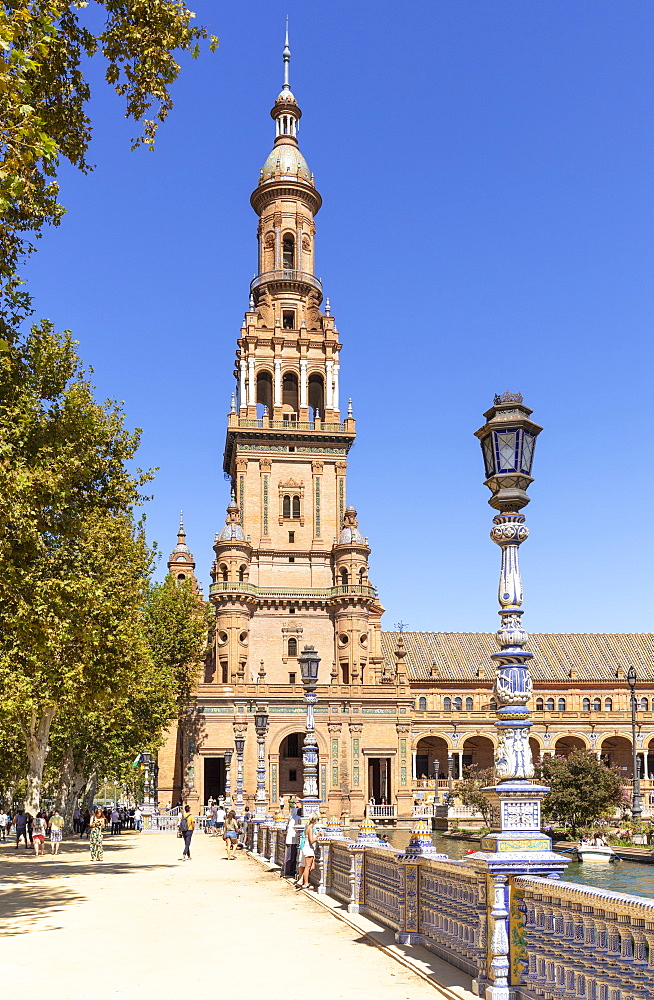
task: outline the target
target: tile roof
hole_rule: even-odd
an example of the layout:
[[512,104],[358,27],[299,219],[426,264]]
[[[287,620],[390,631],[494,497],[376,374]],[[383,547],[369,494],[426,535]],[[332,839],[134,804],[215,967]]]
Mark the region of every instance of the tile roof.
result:
[[[635,666],[639,680],[654,680],[654,634],[530,634],[527,648],[534,654],[530,667],[534,682],[570,681],[572,668],[574,679],[581,682],[592,681],[615,682],[618,665],[622,667],[624,679],[631,663]],[[436,664],[436,680],[491,680],[495,670],[489,655],[498,650],[493,633],[402,632],[402,636],[407,653],[405,660],[409,681],[431,680],[432,663]],[[396,664],[394,654],[400,632],[381,632],[382,653],[387,664],[392,667]]]

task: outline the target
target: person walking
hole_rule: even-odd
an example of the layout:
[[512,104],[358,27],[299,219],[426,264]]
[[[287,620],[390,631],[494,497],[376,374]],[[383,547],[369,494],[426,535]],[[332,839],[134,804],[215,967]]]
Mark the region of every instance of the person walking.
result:
[[293,808],[286,827],[285,846],[285,857],[281,872],[281,877],[294,877],[296,872],[298,845],[298,830],[297,826],[300,814],[298,809]]
[[234,810],[230,810],[225,821],[223,836],[225,841],[227,853],[227,860],[235,860],[236,847],[239,829],[239,824]]
[[315,845],[318,838],[315,826],[319,819],[319,815],[314,813],[310,816],[304,831],[304,836],[300,848],[300,857],[297,888],[301,890],[310,888],[309,881],[310,874],[315,862]]
[[133,817],[134,825],[134,830],[137,832],[142,832],[143,818],[142,812],[138,806],[136,806]]
[[43,813],[39,811],[33,821],[32,837],[35,854],[36,857],[43,856],[44,852],[46,831],[46,821]]
[[15,848],[18,848],[21,837],[23,838],[26,850],[28,846],[27,833],[27,819],[24,810],[19,809],[14,817],[13,822],[16,838]]
[[89,821],[90,831],[89,839],[91,856],[91,860],[96,861],[103,861],[103,837],[106,821],[102,809],[98,807],[91,816]]
[[180,860],[184,861],[191,860],[190,849],[191,841],[195,827],[195,818],[191,812],[189,804],[184,807],[184,812],[181,818],[179,826],[179,830],[184,840],[184,848],[182,856]]
[[219,804],[217,809],[216,820],[216,835],[223,836],[224,825],[226,817],[226,812],[223,806]]
[[10,822],[10,817],[4,809],[0,809],[0,839],[3,843],[6,840],[8,831],[8,826]]
[[52,855],[57,855],[59,852],[59,848],[62,841],[64,820],[58,809],[55,808],[54,812],[50,818],[49,825],[51,848]]
[[121,830],[121,823],[120,814],[118,808],[114,806],[111,812],[111,835],[120,834]]

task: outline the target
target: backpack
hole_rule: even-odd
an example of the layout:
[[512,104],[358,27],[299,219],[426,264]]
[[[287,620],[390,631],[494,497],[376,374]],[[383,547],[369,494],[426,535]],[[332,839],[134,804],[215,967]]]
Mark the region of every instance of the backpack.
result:
[[181,819],[179,829],[182,834],[188,832],[188,828],[187,819],[186,815],[183,815]]

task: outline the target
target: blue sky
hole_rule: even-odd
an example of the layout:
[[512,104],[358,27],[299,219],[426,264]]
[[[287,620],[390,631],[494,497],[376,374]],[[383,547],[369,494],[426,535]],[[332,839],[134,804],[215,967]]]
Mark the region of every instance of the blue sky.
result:
[[532,534],[522,549],[526,627],[532,631],[651,631],[653,558],[651,424],[654,175],[652,127],[654,5],[649,2],[460,0],[220,4],[199,0],[193,9],[221,41],[218,52],[185,62],[155,153],[128,151],[134,126],[123,119],[119,102],[93,68],[94,173],[85,177],[63,168],[60,182],[68,213],[60,227],[47,233],[28,269],[38,314],[74,331],[101,396],[124,400],[129,425],[143,427],[140,465],[159,467],[148,512],[149,536],[169,552],[181,507],[206,593],[214,532],[223,524],[228,492],[221,466],[235,345],[256,261],[256,219],[248,200],[274,136],[269,110],[280,87],[284,14],[291,18],[291,84],[304,113],[300,142],[325,203],[317,219],[317,267],[342,336],[342,398],[353,397],[359,437],[350,455],[348,496],[373,547],[371,574],[386,607],[385,628],[401,619],[415,630],[495,630],[499,550],[488,538],[491,520],[478,441],[472,436],[496,392],[519,389],[544,430],[538,442],[527,518]]

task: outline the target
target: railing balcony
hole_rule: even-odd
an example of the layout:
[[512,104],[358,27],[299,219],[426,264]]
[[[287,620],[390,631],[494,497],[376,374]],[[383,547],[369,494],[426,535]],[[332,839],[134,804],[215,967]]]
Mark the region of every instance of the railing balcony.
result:
[[335,586],[330,588],[309,588],[305,589],[291,588],[271,588],[259,587],[250,583],[238,581],[218,581],[210,585],[210,594],[216,594],[224,592],[243,593],[250,593],[267,597],[326,598],[353,595],[371,597],[375,597],[375,587],[365,584],[351,584]]
[[256,276],[251,282],[250,287],[250,292],[264,284],[273,283],[298,283],[307,285],[317,290],[322,294],[322,282],[311,273],[292,269],[276,269],[270,271],[264,272]]
[[233,421],[233,426],[246,429],[266,429],[281,430],[290,432],[301,431],[308,431],[341,432],[345,430],[345,423],[341,422],[311,421],[283,420],[274,420],[267,416],[256,418],[248,418],[239,416]]
[[396,809],[395,805],[382,804],[378,805],[369,804],[367,808],[368,817],[372,819],[394,819],[396,814]]

